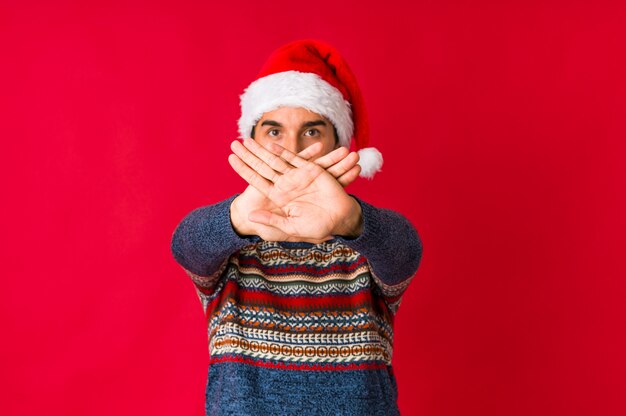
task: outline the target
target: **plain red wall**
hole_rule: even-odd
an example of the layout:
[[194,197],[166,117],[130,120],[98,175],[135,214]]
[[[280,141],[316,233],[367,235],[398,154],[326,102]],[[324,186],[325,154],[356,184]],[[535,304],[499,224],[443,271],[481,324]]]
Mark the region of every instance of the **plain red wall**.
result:
[[626,9],[623,2],[574,1],[552,2],[431,1],[206,2],[4,2],[0,3],[1,270],[0,311],[0,413],[7,415],[202,415],[208,356],[205,322],[191,283],[171,257],[168,244],[177,222],[193,208],[221,200],[245,186],[228,166],[229,142],[237,136],[238,98],[273,49],[296,38],[313,37],[333,44],[343,52],[360,81],[369,109],[373,144],[382,150],[387,162],[376,180],[355,182],[350,191],[379,206],[397,209],[413,221],[423,238],[424,252],[421,268],[404,298],[396,323],[395,363],[402,415],[626,415],[625,215]]

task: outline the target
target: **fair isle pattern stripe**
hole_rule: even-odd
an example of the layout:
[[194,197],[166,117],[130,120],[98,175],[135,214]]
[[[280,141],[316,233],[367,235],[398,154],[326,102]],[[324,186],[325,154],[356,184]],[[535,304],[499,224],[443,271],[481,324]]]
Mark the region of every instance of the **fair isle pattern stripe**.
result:
[[344,294],[365,289],[370,287],[370,274],[361,274],[355,277],[338,275],[331,277],[324,281],[325,286],[315,285],[305,285],[296,280],[292,281],[282,282],[259,275],[246,274],[242,275],[238,283],[242,287],[248,290],[263,290],[278,295],[288,296],[291,295],[308,295],[312,296],[317,295]]
[[320,344],[302,346],[298,345],[251,340],[241,337],[226,336],[214,338],[211,343],[210,348],[211,356],[215,357],[226,354],[240,355],[258,359],[274,360],[283,362],[316,363],[346,363],[351,362],[374,361],[383,362],[391,366],[390,357],[383,347],[377,344],[365,343],[355,343],[351,345],[340,346]]
[[324,371],[363,370],[371,370],[388,369],[387,365],[382,363],[376,362],[346,363],[294,363],[274,362],[257,359],[253,359],[241,356],[224,355],[217,357],[211,357],[209,364],[211,365],[226,362],[230,362],[243,363],[260,367],[280,369],[291,370]]
[[367,262],[362,256],[361,258],[354,262],[344,263],[335,262],[334,264],[321,268],[317,268],[313,265],[301,264],[282,264],[268,265],[261,262],[256,258],[240,258],[238,261],[238,267],[242,270],[255,270],[262,268],[269,274],[277,277],[283,275],[291,278],[295,275],[306,275],[311,278],[316,277],[321,277],[337,271],[344,273],[349,273],[362,266]]
[[213,335],[215,337],[230,335],[245,337],[250,340],[269,341],[274,342],[306,345],[307,344],[319,342],[337,346],[348,345],[355,343],[380,343],[391,348],[386,339],[375,332],[369,331],[353,331],[345,333],[293,333],[289,332],[246,327],[232,322],[226,322],[217,329]]
[[390,366],[393,352],[393,317],[388,306],[380,296],[381,290],[375,285],[368,262],[362,255],[337,241],[315,245],[310,248],[282,247],[279,243],[262,241],[245,247],[233,255],[222,269],[220,277],[212,287],[205,285],[214,278],[199,281],[198,293],[206,312],[210,353],[212,362],[235,361],[297,369],[314,368],[348,368],[345,366]]
[[333,334],[345,332],[368,330],[373,331],[386,339],[389,344],[393,344],[393,329],[387,322],[382,319],[372,316],[371,312],[364,308],[353,311],[331,312],[325,314],[319,313],[290,312],[265,309],[254,307],[243,307],[232,302],[228,304],[212,317],[209,323],[209,337],[213,336],[221,327],[229,322],[236,322],[243,326],[290,332],[304,338],[307,333],[320,334]]
[[300,274],[293,271],[286,275],[281,274],[277,274],[275,270],[269,270],[261,265],[254,267],[244,267],[240,265],[237,270],[244,275],[253,274],[261,275],[265,280],[277,283],[286,283],[295,282],[300,283],[307,282],[313,284],[319,284],[334,280],[341,280],[348,281],[364,273],[369,273],[369,268],[366,262],[362,262],[358,267],[353,267],[349,270],[337,267],[338,270],[327,273],[323,275],[314,275],[303,273]]
[[290,334],[282,332],[253,329],[234,324],[228,323],[217,330],[210,343],[210,355],[215,356],[226,354],[240,354],[255,358],[261,358],[282,361],[315,362],[331,362],[335,363],[354,362],[366,360],[382,361],[391,366],[392,347],[385,338],[371,331],[357,332],[338,334]]
[[256,244],[245,246],[240,251],[240,258],[256,258],[266,266],[271,267],[277,264],[285,263],[301,265],[311,265],[318,269],[323,269],[334,263],[339,259],[351,264],[361,257],[359,253],[344,245],[338,242],[328,243],[321,243],[312,248],[283,248],[279,243],[275,242],[262,241]]
[[183,268],[184,270],[189,276],[197,287],[202,288],[206,288],[208,289],[214,286],[228,265],[229,261],[224,261],[221,265],[217,272],[211,275],[206,277],[197,275],[188,270]]
[[229,299],[235,299],[239,305],[256,306],[287,311],[324,312],[331,310],[337,311],[350,310],[361,307],[371,309],[376,308],[378,304],[382,304],[376,312],[386,315],[387,308],[382,302],[379,297],[373,296],[371,286],[352,293],[338,293],[321,296],[310,296],[306,295],[288,296],[277,295],[270,292],[244,289],[238,284],[238,279],[230,277],[230,278],[222,280],[223,284],[217,296],[207,296],[207,310],[209,314],[220,309]]
[[372,278],[382,293],[385,301],[392,313],[396,314],[401,302],[401,296],[408,287],[410,283],[415,276],[415,274],[407,279],[401,283],[396,285],[388,285],[383,282],[374,272],[370,267],[370,271]]
[[266,280],[278,283],[301,282],[307,282],[313,284],[321,284],[327,281],[340,279],[345,280],[350,280],[361,274],[368,272],[370,268],[368,262],[364,257],[360,257],[353,262],[338,261],[323,268],[316,268],[311,265],[304,265],[272,262],[272,265],[261,263],[258,259],[234,258],[230,264],[242,274],[256,274],[261,276]]

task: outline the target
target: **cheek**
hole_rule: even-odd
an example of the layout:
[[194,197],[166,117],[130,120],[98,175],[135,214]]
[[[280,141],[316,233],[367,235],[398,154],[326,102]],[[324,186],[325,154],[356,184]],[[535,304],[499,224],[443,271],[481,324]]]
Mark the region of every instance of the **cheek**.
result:
[[268,139],[262,135],[258,134],[256,135],[254,140],[259,144],[264,147],[267,147],[268,143]]
[[334,150],[339,147],[339,145],[333,137],[329,138],[326,138],[324,142],[324,154],[326,154]]

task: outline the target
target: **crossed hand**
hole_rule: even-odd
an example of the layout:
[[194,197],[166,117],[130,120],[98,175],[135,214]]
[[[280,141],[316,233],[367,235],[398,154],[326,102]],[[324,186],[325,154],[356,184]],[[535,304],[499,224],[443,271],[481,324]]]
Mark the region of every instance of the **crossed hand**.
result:
[[233,168],[250,186],[231,203],[231,220],[236,232],[241,235],[257,235],[267,241],[304,241],[316,243],[329,239],[336,235],[354,238],[361,234],[362,223],[360,204],[342,189],[356,179],[360,171],[358,154],[342,146],[319,158],[314,159],[321,150],[321,142],[311,145],[297,155],[274,143],[265,148],[252,139],[246,139],[242,142],[232,141],[229,162]]

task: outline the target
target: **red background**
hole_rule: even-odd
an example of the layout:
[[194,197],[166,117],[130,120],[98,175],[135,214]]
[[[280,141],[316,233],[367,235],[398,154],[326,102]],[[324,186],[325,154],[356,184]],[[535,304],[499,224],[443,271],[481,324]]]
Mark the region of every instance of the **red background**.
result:
[[0,413],[8,415],[202,415],[208,358],[206,333],[201,308],[190,281],[171,257],[168,244],[177,222],[193,208],[222,200],[244,186],[227,164],[228,144],[237,135],[238,98],[273,49],[296,38],[313,37],[333,44],[343,52],[361,83],[370,114],[372,141],[386,156],[383,171],[371,182],[359,180],[349,190],[377,206],[397,209],[413,221],[422,236],[425,249],[421,266],[404,299],[397,318],[394,363],[399,385],[399,404],[404,415],[626,415],[625,237],[625,193],[624,148],[626,105],[626,8],[622,2],[574,1],[552,2],[430,1],[408,2],[225,2],[113,3],[3,1],[0,5],[1,258],[0,323]]

